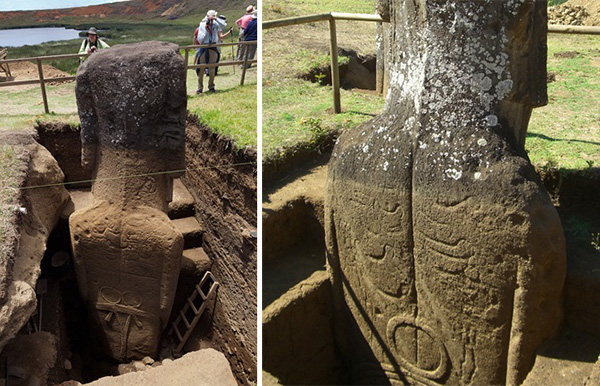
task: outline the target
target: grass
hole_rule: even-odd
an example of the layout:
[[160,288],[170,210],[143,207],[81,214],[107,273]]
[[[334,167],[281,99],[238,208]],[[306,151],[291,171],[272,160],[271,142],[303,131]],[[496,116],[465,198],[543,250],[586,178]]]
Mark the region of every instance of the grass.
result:
[[[328,24],[323,22],[267,30],[263,31],[263,111],[262,142],[263,154],[265,158],[285,154],[285,148],[293,147],[299,143],[317,143],[316,138],[324,133],[354,127],[382,111],[384,101],[381,96],[349,90],[341,90],[342,114],[332,114],[333,97],[330,86],[322,86],[298,79],[299,75],[307,73],[312,69],[326,67],[330,62]],[[374,13],[374,7],[372,3],[357,0],[325,1],[310,0],[301,2],[287,0],[283,1],[263,1],[264,21],[294,16],[332,12]],[[338,22],[337,27],[339,47],[354,50],[362,54],[373,53],[375,42],[375,24],[366,22]],[[357,23],[361,28],[361,34],[356,33]],[[340,56],[340,65],[348,59]]]
[[331,87],[296,79],[290,79],[286,82],[277,82],[263,88],[263,151],[266,156],[273,155],[280,148],[290,147],[299,142],[310,142],[314,137],[322,134],[323,130],[327,131],[342,130],[356,125],[370,118],[383,109],[383,98],[354,91],[341,90],[342,114],[331,114],[333,100],[332,96]]
[[[231,66],[219,68],[218,76],[215,77],[215,93],[206,93],[195,95],[197,87],[197,78],[194,71],[188,71],[187,83],[188,87],[188,110],[198,116],[201,122],[207,125],[215,132],[233,139],[239,149],[248,146],[256,148],[257,144],[257,70],[255,65],[246,71],[245,86],[240,86],[241,70],[238,66],[235,69]],[[222,56],[223,61],[231,59],[231,47],[223,47]],[[208,77],[204,76],[204,91],[208,90]]]
[[[528,131],[526,148],[533,163],[540,165],[551,163],[563,168],[574,169],[582,169],[592,166],[600,166],[600,94],[600,36],[584,36],[550,34],[548,40],[548,71],[555,74],[556,80],[548,84],[549,102],[547,106],[534,110]],[[565,55],[568,51],[572,55]]]
[[22,162],[19,158],[14,146],[0,144],[0,181],[3,181],[0,185],[0,256],[4,258],[11,247],[11,241],[16,235],[16,230],[12,224],[16,214],[19,195],[19,187],[18,185],[19,177],[22,173]]
[[[316,135],[310,125],[303,124],[307,118],[317,119],[320,126],[328,130],[342,129],[356,125],[379,113],[383,106],[383,98],[373,95],[359,95],[355,92],[342,90],[341,98],[343,114],[337,115],[331,114],[331,89],[297,79],[299,75],[329,62],[327,23],[312,23],[304,25],[265,30],[263,36],[263,154],[268,157],[302,142],[310,142]],[[535,109],[530,122],[526,144],[526,148],[533,163],[539,165],[553,164],[560,168],[579,169],[600,165],[600,104],[600,36],[548,34],[548,71],[556,74],[556,81],[548,84],[549,105],[542,108]],[[286,17],[336,11],[341,12],[374,13],[373,4],[359,0],[317,1],[265,0],[262,7],[267,21]],[[337,29],[339,47],[354,50],[360,53],[375,53],[375,24],[364,22],[340,22]],[[553,55],[568,51],[577,51],[577,55],[571,58]],[[356,27],[360,24],[361,34],[356,35]]]

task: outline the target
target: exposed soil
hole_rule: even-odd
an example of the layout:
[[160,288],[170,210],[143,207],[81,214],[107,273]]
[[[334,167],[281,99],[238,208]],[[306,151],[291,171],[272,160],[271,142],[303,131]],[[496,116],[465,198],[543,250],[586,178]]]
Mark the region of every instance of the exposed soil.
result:
[[[373,55],[368,55],[362,56],[351,50],[345,50],[341,49],[339,55],[349,57],[348,62],[339,66],[340,86],[345,89],[351,89],[376,90],[376,57]],[[308,73],[300,75],[300,78],[324,85],[332,85],[331,66],[329,66],[314,68]]]
[[219,298],[214,316],[212,338],[231,363],[233,373],[241,384],[256,382],[257,340],[257,269],[256,210],[257,206],[256,187],[256,153],[254,149],[237,150],[232,142],[211,132],[209,128],[199,125],[196,116],[190,116],[186,132],[186,161],[188,170],[182,180],[194,197],[197,220],[205,227],[206,231],[202,246],[214,263],[212,272],[220,283]]
[[574,5],[570,3],[550,7],[548,10],[548,18],[549,24],[560,25],[583,25],[585,20],[587,19],[589,15],[585,7],[579,6]]
[[299,143],[290,148],[285,148],[285,156],[280,155],[279,150],[273,155],[263,160],[262,165],[262,169],[263,183],[265,188],[276,184],[280,185],[290,181],[290,177],[296,173],[296,169],[303,170],[319,164],[327,163],[332,149],[339,133],[335,132],[331,132],[326,135],[316,138],[314,142],[310,143]]
[[[32,79],[38,80],[39,78],[38,65],[31,62],[16,62],[14,63],[8,63],[13,80],[13,81],[34,80]],[[42,64],[44,78],[64,78],[72,75],[47,64]],[[39,87],[39,84],[34,84],[30,85],[20,85],[3,88],[3,90],[14,91],[12,92]],[[55,85],[60,83],[54,82],[48,82],[47,85]],[[71,80],[66,82],[72,82]]]
[[583,22],[583,25],[590,26],[600,26],[600,0],[568,0],[567,4],[575,6],[583,6],[589,15]]
[[581,53],[574,51],[565,51],[563,52],[559,52],[554,54],[554,57],[560,58],[564,58],[571,59],[576,57]]
[[313,167],[307,171],[293,173],[283,180],[264,189],[263,204],[263,276],[269,280],[263,280],[263,309],[269,305],[289,289],[303,280],[308,278],[313,272],[325,269],[325,251],[323,225],[323,193],[325,186],[327,166],[323,164]]
[[[90,186],[92,176],[91,172],[85,172],[81,165],[81,152],[79,127],[68,124],[55,122],[57,123],[43,123],[36,126],[38,134],[38,141],[50,151],[59,164],[65,175],[65,182],[69,182],[69,188],[82,187]],[[85,181],[80,183],[72,184],[77,181]]]

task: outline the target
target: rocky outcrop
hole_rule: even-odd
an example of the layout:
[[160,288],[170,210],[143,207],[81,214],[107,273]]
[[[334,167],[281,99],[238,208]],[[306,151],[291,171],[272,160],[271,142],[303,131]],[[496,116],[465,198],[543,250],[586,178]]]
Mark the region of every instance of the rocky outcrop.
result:
[[[546,104],[546,3],[535,1],[384,1],[379,2],[378,12],[392,20],[386,36],[390,49],[385,63],[391,79],[385,110],[380,116],[340,136],[329,165],[325,215],[329,265],[341,328],[336,329],[340,348],[359,382],[415,382],[421,384],[520,384],[534,362],[536,348],[557,332],[562,316],[562,291],[565,275],[565,242],[558,214],[524,152],[523,145],[532,108]],[[351,332],[353,321],[369,345],[367,349],[360,348]]]
[[40,274],[40,264],[46,248],[46,242],[50,233],[58,221],[63,207],[69,199],[68,193],[62,184],[64,176],[56,161],[47,150],[36,142],[30,135],[24,134],[2,135],[2,144],[14,147],[24,167],[20,186],[21,190],[18,200],[18,204],[14,206],[15,215],[9,227],[14,227],[12,246],[6,255],[0,256],[0,268],[2,272],[0,283],[0,349],[21,329],[35,310],[37,302],[35,290],[37,280]]

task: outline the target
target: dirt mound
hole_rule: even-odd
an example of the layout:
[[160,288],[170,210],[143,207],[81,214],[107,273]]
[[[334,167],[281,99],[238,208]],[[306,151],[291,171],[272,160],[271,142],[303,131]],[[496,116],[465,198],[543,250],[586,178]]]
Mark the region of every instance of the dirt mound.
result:
[[584,7],[589,15],[584,21],[582,25],[591,26],[600,26],[600,0],[569,0],[567,4],[574,6],[579,6]]
[[[39,79],[39,75],[37,65],[31,62],[18,62],[10,64],[11,75],[14,77],[14,81],[21,81],[26,80]],[[54,78],[62,78],[70,76],[72,75],[68,73],[60,70],[50,65],[44,64],[42,66],[45,79]],[[28,85],[16,86],[10,89],[33,87]],[[52,85],[59,84],[55,82],[49,82],[46,84]]]
[[584,21],[588,18],[589,14],[586,8],[582,6],[574,5],[570,3],[563,4],[551,7],[548,10],[548,18],[549,24],[568,25],[584,25]]

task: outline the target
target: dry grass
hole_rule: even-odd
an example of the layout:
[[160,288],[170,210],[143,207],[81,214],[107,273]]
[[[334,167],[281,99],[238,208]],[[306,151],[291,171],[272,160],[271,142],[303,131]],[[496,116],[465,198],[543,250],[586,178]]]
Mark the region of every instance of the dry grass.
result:
[[19,184],[23,177],[25,172],[25,164],[22,158],[19,154],[18,146],[1,144],[0,147],[0,181],[3,181],[0,185],[0,260],[6,257],[11,251],[14,241],[17,236],[14,224],[18,212],[20,195]]

